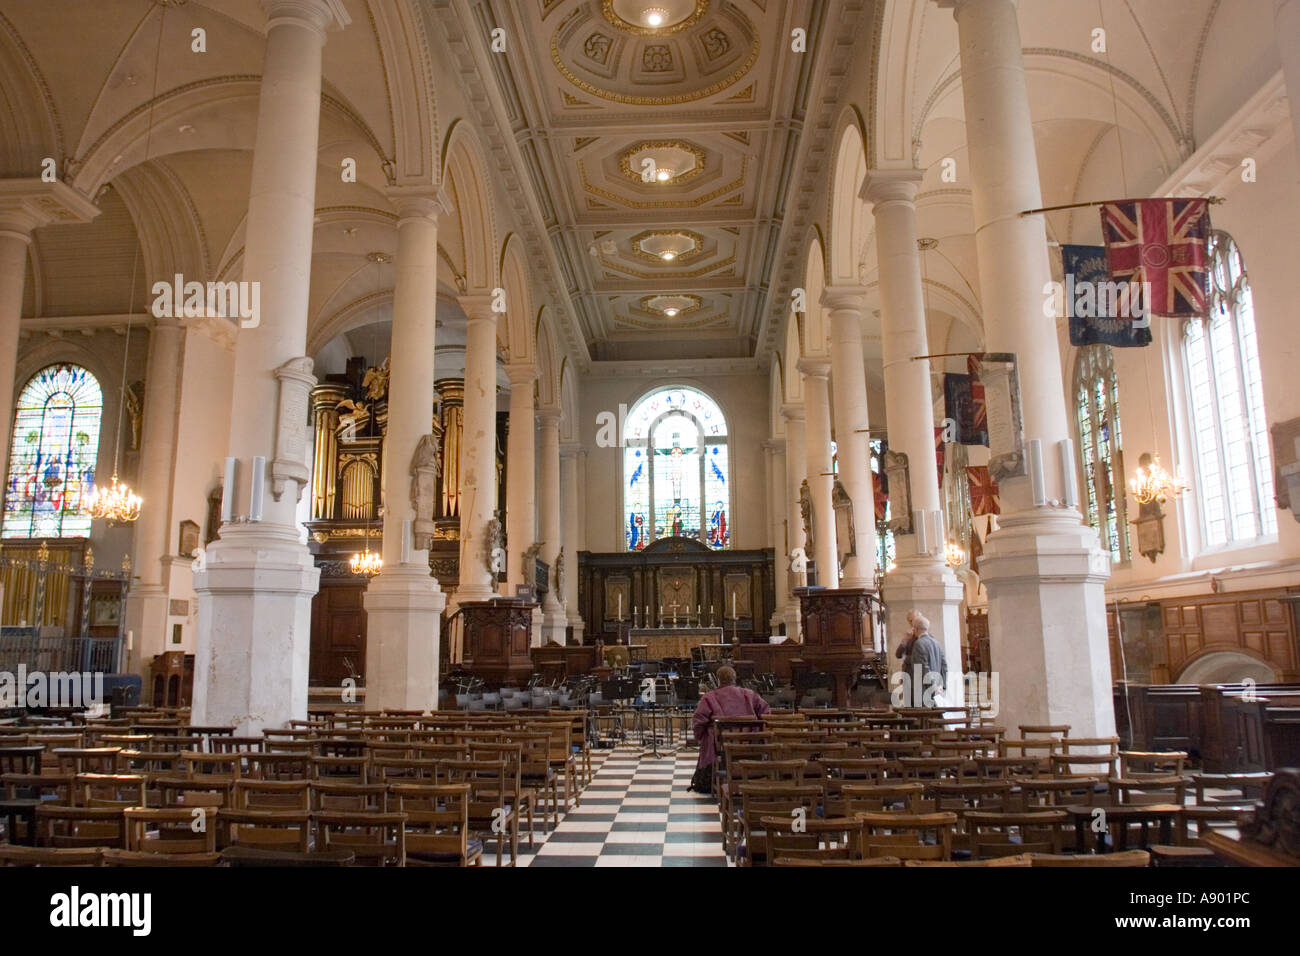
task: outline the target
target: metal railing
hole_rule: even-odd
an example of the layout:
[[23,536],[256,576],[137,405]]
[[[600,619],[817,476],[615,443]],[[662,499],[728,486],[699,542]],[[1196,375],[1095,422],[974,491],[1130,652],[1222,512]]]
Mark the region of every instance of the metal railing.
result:
[[92,638],[86,637],[40,636],[34,629],[6,627],[0,630],[0,671],[16,674],[22,665],[29,673],[39,671],[48,673],[65,672],[100,673],[109,674],[119,672],[124,642],[122,637]]

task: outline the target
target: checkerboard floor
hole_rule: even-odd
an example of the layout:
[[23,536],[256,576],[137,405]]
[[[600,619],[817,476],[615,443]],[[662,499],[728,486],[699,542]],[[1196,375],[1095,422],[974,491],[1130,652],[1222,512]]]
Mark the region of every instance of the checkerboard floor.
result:
[[[593,752],[593,782],[582,792],[581,807],[571,807],[552,833],[543,833],[539,824],[534,849],[528,850],[526,831],[521,833],[519,866],[540,867],[724,867],[730,865],[722,850],[720,822],[716,804],[710,797],[688,792],[699,751],[682,749],[676,755],[658,758],[643,754],[640,746],[621,746],[611,751]],[[494,858],[494,848],[489,847],[484,860],[489,864]]]

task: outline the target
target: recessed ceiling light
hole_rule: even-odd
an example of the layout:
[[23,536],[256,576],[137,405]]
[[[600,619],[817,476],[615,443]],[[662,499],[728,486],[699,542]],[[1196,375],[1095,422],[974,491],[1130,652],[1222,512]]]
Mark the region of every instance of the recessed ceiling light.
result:
[[665,309],[665,314],[670,317],[673,317],[677,315],[679,310],[673,307],[668,307],[670,308]]
[[661,253],[661,259],[665,261],[671,261],[676,258],[676,253],[670,250],[667,250]]
[[666,182],[672,178],[673,174],[671,170],[660,168],[655,176],[659,182]]

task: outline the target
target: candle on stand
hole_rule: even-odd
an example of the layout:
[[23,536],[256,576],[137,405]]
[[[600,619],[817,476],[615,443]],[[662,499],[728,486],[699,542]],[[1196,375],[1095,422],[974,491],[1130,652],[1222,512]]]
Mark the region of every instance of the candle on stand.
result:
[[732,599],[732,617],[734,621],[738,618],[737,611],[736,594],[733,590]]
[[617,618],[621,623],[623,616],[623,596],[620,591],[618,595],[618,607]]

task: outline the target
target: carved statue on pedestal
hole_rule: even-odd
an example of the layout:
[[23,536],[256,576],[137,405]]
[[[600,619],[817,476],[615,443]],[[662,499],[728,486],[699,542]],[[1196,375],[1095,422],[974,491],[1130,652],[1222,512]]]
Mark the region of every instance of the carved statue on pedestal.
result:
[[415,514],[413,525],[413,547],[417,550],[427,550],[430,546],[435,530],[433,518],[437,483],[441,468],[438,440],[431,434],[426,434],[420,438],[414,451],[410,466],[410,501]]
[[521,567],[523,582],[532,587],[536,577],[535,567],[545,542],[537,541],[528,547],[521,556]]
[[554,592],[558,600],[564,601],[566,572],[564,557],[564,551],[560,550],[556,556],[553,572]]
[[814,549],[814,529],[812,512],[813,508],[811,494],[808,483],[806,479],[801,482],[799,497],[799,504],[805,536],[805,550],[811,553]]
[[487,524],[486,530],[484,554],[486,565],[491,574],[496,575],[504,571],[506,566],[504,544],[504,533],[499,511],[494,511],[493,516]]

